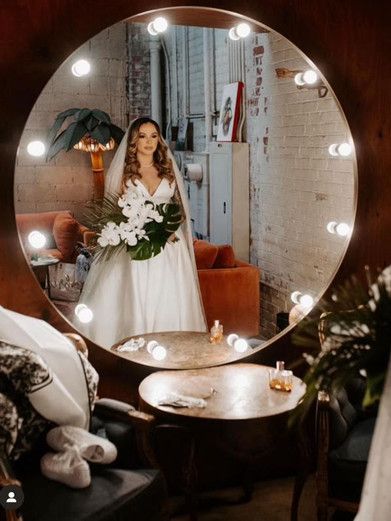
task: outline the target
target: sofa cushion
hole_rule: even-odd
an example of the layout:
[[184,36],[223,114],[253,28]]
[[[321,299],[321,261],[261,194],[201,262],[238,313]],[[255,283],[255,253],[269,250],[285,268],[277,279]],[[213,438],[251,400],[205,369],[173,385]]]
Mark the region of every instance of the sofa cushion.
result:
[[215,262],[217,256],[218,250],[217,246],[206,241],[200,240],[195,240],[193,244],[197,269],[211,269]]
[[53,226],[53,233],[58,250],[63,254],[63,261],[72,260],[75,254],[75,249],[79,235],[79,223],[72,217],[70,213],[66,214],[61,213],[56,216]]
[[228,244],[220,245],[219,244],[216,259],[214,263],[213,268],[231,268],[235,267],[235,255],[232,246]]

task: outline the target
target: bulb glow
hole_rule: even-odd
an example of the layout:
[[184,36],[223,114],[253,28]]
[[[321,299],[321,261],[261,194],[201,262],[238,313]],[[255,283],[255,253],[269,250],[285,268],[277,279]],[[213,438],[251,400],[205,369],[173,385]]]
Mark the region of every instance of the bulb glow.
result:
[[345,142],[338,145],[337,150],[339,155],[343,157],[346,157],[350,155],[352,150],[351,145],[348,143]]
[[296,85],[301,86],[305,85],[305,81],[303,79],[303,73],[297,73],[294,78]]
[[235,41],[240,39],[240,37],[237,32],[236,27],[234,27],[230,29],[228,34],[230,39]]
[[240,353],[242,353],[246,351],[248,347],[248,345],[245,339],[239,338],[234,341],[233,346],[234,350]]
[[151,354],[154,359],[160,361],[166,358],[167,352],[166,348],[163,346],[158,344],[152,349]]
[[232,347],[234,343],[239,337],[237,334],[233,333],[227,336],[227,342],[230,347]]
[[336,233],[342,237],[345,237],[349,235],[351,230],[349,225],[347,223],[343,223],[344,222],[337,224],[337,226],[335,228]]
[[88,323],[92,321],[93,317],[93,311],[86,306],[80,309],[79,310],[77,316],[80,322],[84,323]]
[[83,309],[87,308],[87,306],[85,304],[81,303],[77,305],[74,310],[75,315],[78,316],[79,312]]
[[81,77],[89,74],[91,67],[90,63],[86,60],[84,59],[80,59],[73,64],[71,68],[72,74],[77,77]]
[[45,152],[45,145],[42,141],[36,140],[28,143],[27,147],[27,151],[31,156],[38,157],[43,156]]
[[39,249],[44,247],[46,243],[46,236],[42,233],[38,231],[32,231],[28,236],[28,240],[31,246],[36,249]]
[[326,227],[328,232],[332,234],[335,234],[335,229],[337,225],[337,223],[336,221],[332,221],[328,223]]
[[316,72],[312,70],[308,70],[304,72],[302,78],[305,83],[311,85],[317,82],[318,80],[318,76]]
[[314,302],[314,300],[312,296],[307,294],[303,294],[299,299],[299,302],[302,307],[306,309],[307,309],[313,306]]
[[147,343],[147,349],[148,353],[152,354],[153,349],[157,346],[159,345],[157,341],[156,340],[152,340]]
[[148,24],[147,29],[150,34],[154,36],[160,33],[162,33],[166,31],[168,27],[168,23],[166,19],[163,17],[157,17],[157,18]]
[[250,26],[246,23],[242,22],[244,23],[239,23],[236,28],[236,33],[240,38],[244,38],[248,36],[250,34],[251,30]]
[[290,296],[293,303],[298,304],[299,302],[299,296],[302,294],[298,291],[295,291],[291,293],[291,296]]

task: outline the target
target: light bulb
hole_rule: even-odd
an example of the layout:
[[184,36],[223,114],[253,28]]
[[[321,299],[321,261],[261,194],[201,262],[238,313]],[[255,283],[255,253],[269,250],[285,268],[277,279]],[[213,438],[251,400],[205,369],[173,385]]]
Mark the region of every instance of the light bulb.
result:
[[157,18],[148,24],[147,29],[150,34],[154,36],[167,30],[168,26],[168,24],[167,20],[163,17],[157,17]]
[[343,142],[345,143],[338,144],[334,143],[329,146],[328,149],[329,154],[335,157],[338,156],[344,157],[348,157],[351,153],[352,149],[351,145],[349,143]]
[[234,350],[240,353],[242,353],[246,351],[248,347],[247,341],[245,339],[239,338],[234,341],[233,346]]
[[28,236],[28,240],[31,246],[36,249],[39,249],[44,247],[46,243],[46,236],[40,232],[38,231],[31,231]]
[[79,77],[81,77],[89,74],[91,67],[90,63],[86,60],[85,59],[81,59],[77,61],[72,65],[71,70],[74,76]]
[[87,306],[85,304],[81,303],[77,305],[74,310],[75,315],[78,316],[79,312],[83,309],[87,308]]
[[236,33],[240,38],[244,38],[248,36],[250,34],[251,30],[250,26],[246,23],[242,22],[244,23],[239,23],[236,27]]
[[304,294],[299,298],[299,302],[302,307],[307,309],[313,306],[314,302],[314,300],[312,296],[308,294]]
[[318,76],[316,72],[312,70],[308,70],[303,73],[302,78],[305,83],[311,85],[317,82],[318,78]]
[[232,347],[234,343],[239,337],[237,334],[231,333],[233,334],[228,335],[227,340],[228,345],[231,347]]
[[147,343],[147,351],[151,354],[153,349],[157,346],[159,345],[157,341],[156,340],[152,340]]
[[294,78],[296,85],[301,86],[305,85],[305,82],[303,78],[303,73],[297,73]]
[[293,303],[298,304],[299,302],[299,297],[301,294],[301,292],[297,291],[295,291],[291,293],[291,296],[290,296]]
[[336,233],[342,237],[345,237],[349,235],[351,230],[349,225],[346,223],[342,222],[342,223],[337,224],[335,228]]
[[37,141],[32,141],[28,143],[27,147],[27,151],[31,156],[38,157],[43,156],[45,152],[45,145],[42,141],[36,140]]
[[240,37],[237,32],[236,27],[234,27],[230,29],[228,34],[230,39],[235,41],[240,39]]
[[337,150],[339,155],[343,157],[346,157],[350,155],[352,149],[350,144],[345,142],[338,145]]
[[332,221],[328,223],[326,227],[328,232],[332,234],[335,234],[335,229],[338,223],[336,221]]
[[160,361],[166,358],[167,352],[166,348],[163,346],[158,344],[151,350],[151,354],[154,359]]
[[84,323],[88,323],[92,321],[93,317],[93,311],[86,306],[80,309],[79,310],[77,316],[80,322]]

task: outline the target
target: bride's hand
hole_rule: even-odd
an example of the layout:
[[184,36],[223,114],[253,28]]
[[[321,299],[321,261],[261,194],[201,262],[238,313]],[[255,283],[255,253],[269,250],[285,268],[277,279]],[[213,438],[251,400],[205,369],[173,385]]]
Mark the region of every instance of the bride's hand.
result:
[[167,240],[167,242],[172,243],[174,243],[178,241],[180,239],[176,236],[175,232],[174,234],[173,232]]

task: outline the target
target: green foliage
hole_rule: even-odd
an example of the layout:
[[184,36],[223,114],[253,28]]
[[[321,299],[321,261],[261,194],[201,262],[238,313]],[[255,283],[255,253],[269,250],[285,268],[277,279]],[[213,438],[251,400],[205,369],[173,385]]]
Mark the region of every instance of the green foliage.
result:
[[293,338],[294,343],[306,349],[319,350],[319,338],[323,349],[314,357],[304,354],[311,367],[303,378],[307,386],[306,392],[300,405],[294,413],[294,420],[304,417],[317,397],[318,391],[324,391],[329,394],[336,393],[360,372],[366,375],[366,392],[363,403],[364,408],[372,405],[380,399],[385,379],[390,353],[391,337],[391,266],[379,275],[375,284],[365,287],[354,277],[345,282],[334,294],[331,301],[322,301],[319,306],[323,314],[320,319],[305,318],[298,326]]
[[[49,161],[55,157],[59,151],[63,150],[68,151],[83,138],[87,136],[97,141],[103,145],[107,144],[112,137],[117,144],[119,144],[124,134],[123,130],[112,123],[108,114],[98,109],[76,108],[72,108],[58,114],[53,125],[49,131],[47,139],[48,149],[46,160]],[[59,132],[67,118],[75,119],[69,124],[67,128]]]

